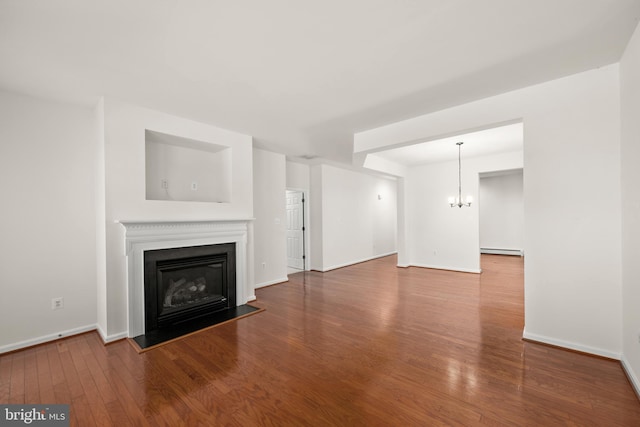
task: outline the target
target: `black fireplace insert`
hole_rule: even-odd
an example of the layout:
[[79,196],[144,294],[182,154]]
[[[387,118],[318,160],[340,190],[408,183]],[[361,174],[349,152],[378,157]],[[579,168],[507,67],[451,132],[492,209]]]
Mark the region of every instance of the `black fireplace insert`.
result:
[[165,328],[171,328],[236,306],[236,268],[235,243],[218,244],[144,251],[145,329],[145,334]]

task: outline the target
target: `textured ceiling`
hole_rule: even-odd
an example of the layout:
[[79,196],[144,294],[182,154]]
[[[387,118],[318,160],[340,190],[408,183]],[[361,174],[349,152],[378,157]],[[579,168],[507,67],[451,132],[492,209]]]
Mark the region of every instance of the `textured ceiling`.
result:
[[245,0],[223,1],[199,0],[0,0],[0,89],[88,104],[105,95],[252,135],[257,146],[295,156],[319,156],[332,161],[351,163],[353,133],[487,96],[617,62],[640,17],[640,0],[541,0],[533,1],[491,0],[329,0],[310,2],[295,0]]

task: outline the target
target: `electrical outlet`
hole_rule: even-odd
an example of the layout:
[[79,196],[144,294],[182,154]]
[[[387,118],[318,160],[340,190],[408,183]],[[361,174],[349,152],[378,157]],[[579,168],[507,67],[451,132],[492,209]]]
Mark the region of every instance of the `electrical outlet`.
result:
[[262,262],[262,268],[265,269],[266,267],[266,262]]
[[198,189],[198,183],[194,181],[194,182],[191,183],[191,190],[193,191],[197,191]]
[[51,301],[51,306],[52,310],[56,310],[64,308],[64,302],[63,297],[56,297],[58,298],[53,298]]
[[166,179],[162,179],[161,182],[161,188],[164,189],[168,189],[168,180]]

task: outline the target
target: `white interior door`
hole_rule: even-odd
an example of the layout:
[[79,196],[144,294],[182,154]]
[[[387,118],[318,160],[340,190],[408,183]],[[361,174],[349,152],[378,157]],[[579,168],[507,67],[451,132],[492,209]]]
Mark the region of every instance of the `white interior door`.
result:
[[287,225],[287,258],[288,266],[294,268],[301,269],[305,269],[304,262],[304,193],[301,191],[296,191],[286,190],[286,197]]

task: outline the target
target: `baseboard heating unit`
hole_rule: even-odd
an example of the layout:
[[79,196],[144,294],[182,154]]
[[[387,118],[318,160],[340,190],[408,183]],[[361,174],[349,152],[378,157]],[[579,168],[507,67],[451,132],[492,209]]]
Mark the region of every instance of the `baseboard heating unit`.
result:
[[480,252],[483,254],[496,254],[505,255],[522,256],[524,255],[524,251],[519,249],[508,249],[488,248],[480,248]]

